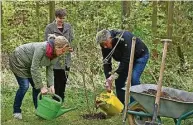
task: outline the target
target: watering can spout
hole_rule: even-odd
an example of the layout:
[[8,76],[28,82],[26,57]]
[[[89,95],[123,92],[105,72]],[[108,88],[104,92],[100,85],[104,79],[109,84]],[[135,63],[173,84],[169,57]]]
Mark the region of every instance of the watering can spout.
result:
[[58,117],[64,114],[65,113],[66,113],[73,110],[78,109],[76,107],[74,108],[67,108],[69,109],[62,108],[59,110],[56,116],[57,117]]

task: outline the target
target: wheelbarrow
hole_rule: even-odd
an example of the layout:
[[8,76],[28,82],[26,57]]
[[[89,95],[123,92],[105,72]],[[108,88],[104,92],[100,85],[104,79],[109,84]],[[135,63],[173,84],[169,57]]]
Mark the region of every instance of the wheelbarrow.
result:
[[[161,97],[160,100],[160,105],[157,119],[158,123],[162,124],[161,119],[161,117],[165,117],[172,118],[174,119],[175,125],[180,125],[182,120],[188,119],[189,118],[193,118],[193,94],[192,92],[188,92],[181,90],[176,89],[167,87],[162,87],[162,92],[169,94],[169,97],[175,97],[173,98],[169,98]],[[150,90],[157,90],[157,85],[151,84],[142,84],[140,85],[132,86],[130,90],[131,91],[131,95],[135,100],[136,101],[130,104],[129,105],[128,116],[128,120],[130,125],[144,125],[146,120],[147,121],[151,121],[151,119],[153,115],[153,110],[155,99],[155,95],[150,94],[148,93],[144,93]],[[174,99],[177,97],[179,99]]]
[[[75,109],[77,108],[66,108],[62,107],[63,103],[61,97],[57,96],[59,95],[54,94],[50,94],[42,95],[40,92],[38,95],[38,106],[36,110],[36,115],[47,120],[51,120],[56,118],[64,114],[65,113],[66,113]],[[59,102],[53,99],[53,97],[55,97],[59,99]]]

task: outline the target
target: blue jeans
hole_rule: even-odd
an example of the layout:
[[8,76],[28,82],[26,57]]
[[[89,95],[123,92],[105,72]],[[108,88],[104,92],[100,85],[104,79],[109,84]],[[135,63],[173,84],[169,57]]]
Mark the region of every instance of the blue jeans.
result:
[[17,91],[14,102],[13,108],[13,112],[16,113],[21,113],[21,109],[22,101],[29,87],[29,83],[30,83],[32,87],[32,91],[33,101],[35,108],[37,108],[37,97],[40,91],[40,89],[35,89],[34,87],[34,83],[32,79],[33,78],[22,78],[16,75],[15,76],[17,81],[19,85],[19,89]]
[[[146,54],[142,57],[135,60],[133,64],[133,69],[132,73],[131,86],[138,85],[140,84],[140,79],[141,75],[144,70],[149,58],[149,53]],[[125,98],[125,90],[121,89],[124,87],[125,87],[125,83],[127,79],[128,74],[128,70],[129,64],[120,75],[119,73],[119,77],[115,80],[116,92],[117,96],[122,103],[124,104]],[[134,100],[131,96],[130,101],[131,104]]]

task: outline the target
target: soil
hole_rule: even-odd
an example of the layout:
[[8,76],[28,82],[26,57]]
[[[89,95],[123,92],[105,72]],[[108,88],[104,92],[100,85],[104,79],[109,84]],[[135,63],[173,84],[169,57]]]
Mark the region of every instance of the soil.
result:
[[101,112],[97,113],[87,114],[82,115],[83,118],[88,120],[99,119],[106,119],[107,117],[105,113]]
[[[161,92],[161,97],[168,99],[170,99],[178,101],[183,101],[184,103],[184,100],[180,98],[176,97],[171,97],[168,93],[164,92]],[[141,93],[151,94],[152,95],[156,95],[157,91],[158,90],[150,89],[146,90],[148,91],[144,91]]]

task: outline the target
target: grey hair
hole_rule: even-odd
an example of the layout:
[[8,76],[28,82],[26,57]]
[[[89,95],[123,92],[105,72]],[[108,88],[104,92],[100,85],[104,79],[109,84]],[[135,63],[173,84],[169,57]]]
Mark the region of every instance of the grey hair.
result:
[[69,46],[69,41],[63,36],[59,36],[55,37],[55,43],[54,41],[55,48],[63,48],[67,43]]
[[96,42],[100,44],[101,43],[104,41],[106,41],[109,37],[110,39],[111,35],[109,31],[105,29],[104,29],[100,31],[99,31],[96,36]]

